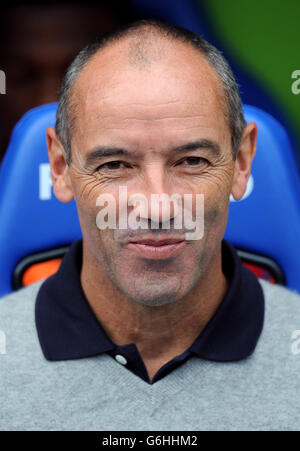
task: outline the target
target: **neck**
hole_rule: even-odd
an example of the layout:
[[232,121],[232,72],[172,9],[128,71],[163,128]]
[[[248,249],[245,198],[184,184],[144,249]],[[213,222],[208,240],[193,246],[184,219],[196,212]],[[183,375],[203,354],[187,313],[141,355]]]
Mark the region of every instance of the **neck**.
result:
[[227,289],[227,281],[222,272],[221,245],[216,252],[205,274],[192,290],[183,298],[176,302],[157,307],[146,306],[135,302],[124,295],[106,278],[94,257],[90,254],[83,243],[83,262],[81,274],[81,282],[83,290],[91,308],[109,337],[118,346],[134,342],[143,358],[150,379],[163,364],[185,351],[191,345],[207,324],[217,309]]

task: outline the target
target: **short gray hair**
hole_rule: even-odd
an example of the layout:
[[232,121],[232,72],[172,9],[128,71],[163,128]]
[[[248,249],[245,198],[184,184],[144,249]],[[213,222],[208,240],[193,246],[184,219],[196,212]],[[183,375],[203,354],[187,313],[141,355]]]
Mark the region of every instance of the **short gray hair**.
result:
[[74,118],[72,112],[71,99],[71,90],[82,69],[86,66],[90,59],[101,49],[116,41],[131,35],[138,35],[138,31],[154,30],[158,32],[164,37],[177,40],[191,45],[195,48],[199,50],[209,63],[213,66],[221,80],[225,95],[225,114],[231,133],[231,142],[234,160],[235,159],[241,139],[245,125],[245,120],[238,86],[232,71],[228,63],[220,51],[211,44],[196,34],[183,28],[171,25],[155,20],[141,20],[127,25],[117,30],[102,37],[98,41],[88,45],[77,55],[69,67],[64,78],[61,89],[60,94],[56,118],[56,131],[61,141],[65,151],[67,164],[71,164],[71,139],[72,125]]

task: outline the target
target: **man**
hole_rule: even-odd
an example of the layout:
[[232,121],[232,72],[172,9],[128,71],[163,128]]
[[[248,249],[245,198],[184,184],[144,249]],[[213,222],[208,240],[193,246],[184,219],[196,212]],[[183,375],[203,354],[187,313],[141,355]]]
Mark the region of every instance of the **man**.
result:
[[[55,196],[64,203],[76,199],[83,240],[73,244],[57,274],[2,300],[0,310],[7,343],[7,355],[1,359],[0,424],[3,429],[163,429],[207,430],[212,429],[288,429],[299,427],[300,399],[297,380],[300,368],[300,360],[291,349],[291,333],[299,327],[300,297],[285,289],[257,280],[241,263],[233,248],[222,240],[226,225],[230,193],[239,200],[245,191],[255,151],[257,128],[253,122],[245,126],[238,89],[227,63],[215,48],[190,32],[153,21],[141,21],[125,28],[83,50],[69,68],[61,92],[56,128],[46,131]],[[160,203],[153,218],[153,195],[179,196],[184,201],[182,210],[175,201],[169,210]],[[187,233],[192,220],[196,228],[203,218],[198,199],[204,199],[204,221],[198,237],[191,239]],[[134,209],[139,227],[129,227],[129,215]],[[176,219],[189,213],[191,217],[179,227]],[[124,191],[133,200],[125,204],[123,197]],[[138,197],[149,202],[134,203]],[[188,195],[194,199],[190,205],[186,200]],[[126,227],[119,226],[126,216]]]

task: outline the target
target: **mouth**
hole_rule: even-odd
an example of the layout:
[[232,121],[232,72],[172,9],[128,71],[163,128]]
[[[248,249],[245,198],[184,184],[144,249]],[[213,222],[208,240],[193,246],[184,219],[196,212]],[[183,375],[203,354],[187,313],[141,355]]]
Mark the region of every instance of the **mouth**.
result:
[[145,258],[158,260],[170,258],[172,256],[176,253],[186,245],[186,240],[176,238],[178,239],[170,239],[156,240],[150,239],[131,241],[126,245],[127,248],[135,252],[141,256]]

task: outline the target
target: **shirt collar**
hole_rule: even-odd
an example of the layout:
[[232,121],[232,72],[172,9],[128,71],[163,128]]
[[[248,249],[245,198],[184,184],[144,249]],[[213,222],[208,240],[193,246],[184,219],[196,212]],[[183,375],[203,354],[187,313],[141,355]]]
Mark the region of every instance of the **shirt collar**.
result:
[[[104,353],[113,350],[116,346],[107,335],[91,309],[83,292],[80,280],[80,274],[82,262],[82,240],[74,242],[65,256],[57,273],[49,278],[41,285],[36,302],[36,326],[41,347],[46,359],[51,361],[75,359]],[[220,305],[207,325],[189,349],[193,353],[201,358],[218,361],[229,361],[242,359],[252,354],[262,330],[264,315],[264,299],[262,289],[256,277],[247,269],[243,267],[237,253],[230,244],[223,240],[222,247],[222,258],[223,270],[229,281],[228,289]]]
[[260,284],[252,272],[243,266],[239,257],[235,249],[227,242],[223,240],[222,247],[222,261],[223,271],[229,281],[229,285],[226,293],[221,303],[212,318],[190,348],[194,353],[203,358],[216,361],[230,361],[239,360],[247,357],[252,354],[255,348],[263,327],[264,315],[264,295]]
[[37,330],[42,350],[47,360],[64,360],[80,358],[95,355],[109,351],[115,347],[114,343],[108,337],[90,307],[83,292],[80,280],[80,274],[82,262],[82,241],[80,240],[73,243],[64,257],[59,270],[42,284],[37,296],[35,312]]

